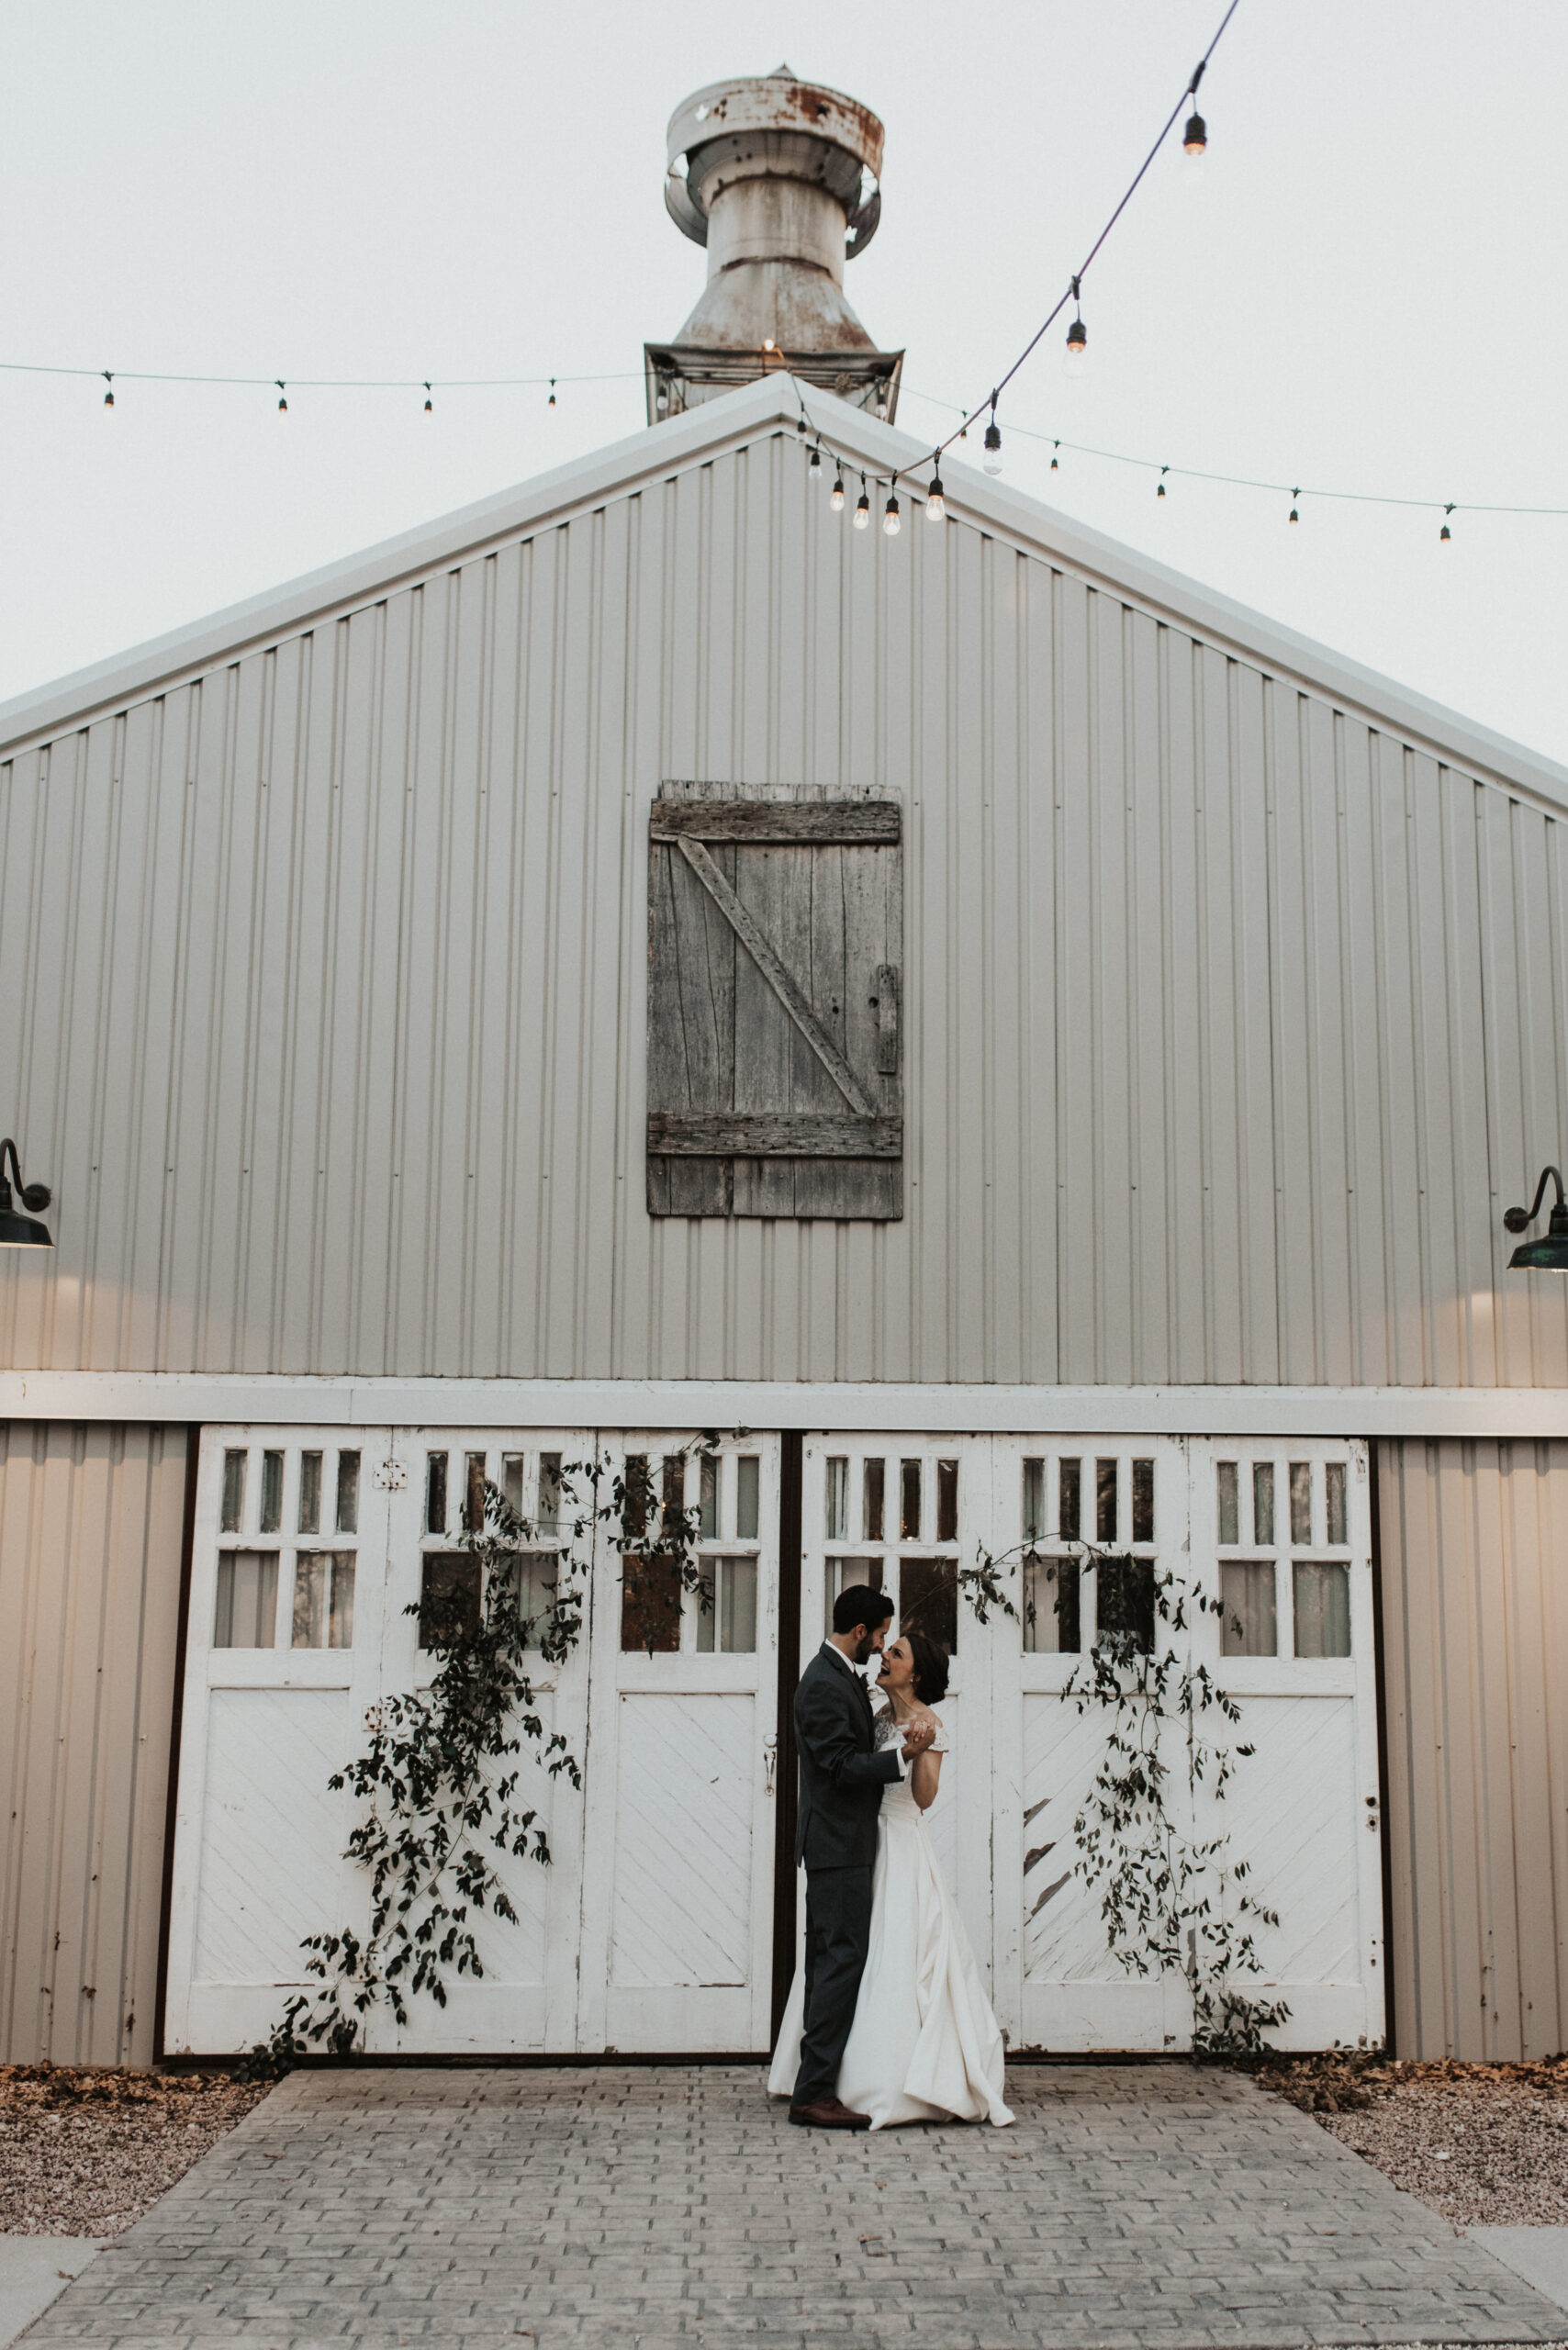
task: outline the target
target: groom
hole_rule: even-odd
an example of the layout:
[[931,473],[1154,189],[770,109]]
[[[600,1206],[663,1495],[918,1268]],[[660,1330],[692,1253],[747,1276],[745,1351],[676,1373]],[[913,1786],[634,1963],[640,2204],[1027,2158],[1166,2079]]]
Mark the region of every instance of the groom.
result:
[[800,1762],[800,1798],[796,1859],[806,1868],[805,2009],[801,2059],[790,2111],[790,2122],[808,2127],[855,2129],[869,2127],[869,2116],[850,2111],[835,2096],[837,2076],[868,1952],[879,1812],[883,1786],[897,1782],[935,1734],[929,1726],[911,1728],[902,1745],[877,1751],[870,1696],[858,1667],[881,1651],[893,1605],[884,1595],[862,1584],[843,1591],[833,1606],[833,1631],[801,1679],[793,1705]]

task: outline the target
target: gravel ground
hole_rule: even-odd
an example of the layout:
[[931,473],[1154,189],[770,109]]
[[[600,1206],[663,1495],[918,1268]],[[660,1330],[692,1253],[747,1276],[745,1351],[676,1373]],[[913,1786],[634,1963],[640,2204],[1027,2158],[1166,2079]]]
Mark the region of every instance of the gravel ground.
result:
[[1339,2055],[1266,2064],[1258,2072],[1260,2083],[1306,2110],[1338,2139],[1456,2226],[1568,2224],[1568,2054],[1536,2064],[1484,2065]]
[[234,2085],[224,2074],[172,2074],[42,2065],[0,2066],[0,2233],[113,2236],[138,2219],[267,2093],[265,2086]]

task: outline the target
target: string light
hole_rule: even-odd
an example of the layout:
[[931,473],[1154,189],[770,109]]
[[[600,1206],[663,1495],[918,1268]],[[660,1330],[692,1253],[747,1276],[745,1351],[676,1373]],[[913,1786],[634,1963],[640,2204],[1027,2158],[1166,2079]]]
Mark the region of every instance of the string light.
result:
[[884,511],[882,527],[885,536],[893,537],[899,534],[902,525],[899,501],[896,495],[896,476]]
[[1201,185],[1204,177],[1204,166],[1207,149],[1206,126],[1195,105],[1196,92],[1204,69],[1205,60],[1194,73],[1187,94],[1194,99],[1193,109],[1183,129],[1182,181],[1189,185]]
[[1451,543],[1451,533],[1447,518],[1456,509],[1452,503],[1447,503],[1444,508],[1445,519],[1439,530],[1439,543]]
[[286,387],[283,379],[274,379],[281,397],[277,404],[279,413],[287,413]]
[[870,519],[870,507],[864,474],[861,477],[862,487],[853,518],[855,529],[863,531],[868,527]]
[[830,498],[831,509],[836,513],[842,511],[846,499],[846,492],[841,467],[836,472]]
[[431,386],[428,379],[424,384],[426,397],[423,406],[423,412],[429,414],[432,412]]
[[813,446],[811,452],[809,463],[809,472],[813,477],[821,476],[822,464],[820,451]]
[[1292,490],[1292,498],[1293,501],[1288,518],[1289,523],[1295,526],[1299,521],[1299,515],[1296,502],[1300,495],[1299,487]]
[[1060,442],[1058,441],[1053,443],[1053,453],[1050,460],[1049,470],[1054,472],[1059,470],[1058,456]]
[[995,414],[997,393],[993,391],[991,402],[991,417],[985,431],[983,442],[984,454],[982,460],[984,471],[993,476],[1000,475],[1002,466],[1002,438]]
[[937,456],[934,455],[933,462],[934,470],[927,492],[925,509],[926,520],[933,522],[941,520],[946,513],[943,488],[939,472]]
[[[1064,372],[1070,379],[1077,380],[1084,375],[1086,364],[1087,333],[1080,309],[1067,333],[1064,361]],[[1080,279],[1076,274],[1071,281],[1071,294],[1076,305],[1080,298]]]
[[556,409],[555,378],[552,376],[549,380],[550,386],[547,403],[547,408],[552,410]]
[[106,408],[115,408],[115,397],[113,389],[113,375],[108,371],[101,371],[108,388],[106,393],[103,404]]
[[1160,477],[1157,487],[1156,493],[1157,498],[1164,499],[1167,496],[1164,477],[1170,468],[1167,466],[1160,466]]

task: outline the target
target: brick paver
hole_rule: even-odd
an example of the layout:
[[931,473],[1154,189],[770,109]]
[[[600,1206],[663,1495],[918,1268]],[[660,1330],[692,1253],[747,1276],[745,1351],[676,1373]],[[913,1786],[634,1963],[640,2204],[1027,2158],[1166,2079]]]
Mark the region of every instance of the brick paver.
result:
[[1007,2085],[1019,2126],[899,2131],[870,2138],[792,2130],[754,2068],[365,2069],[294,2075],[52,2306],[26,2339],[100,2350],[196,2350],[449,2344],[466,2350],[1186,2350],[1188,2345],[1564,2342],[1568,2321],[1514,2275],[1291,2108],[1236,2075],[1177,2065],[1014,2068]]

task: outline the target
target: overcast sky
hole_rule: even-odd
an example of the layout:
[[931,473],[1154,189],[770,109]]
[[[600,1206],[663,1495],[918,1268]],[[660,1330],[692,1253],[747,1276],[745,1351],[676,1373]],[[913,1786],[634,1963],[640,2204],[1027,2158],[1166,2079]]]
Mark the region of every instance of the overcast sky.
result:
[[[674,335],[701,286],[704,257],[669,223],[660,198],[667,115],[692,88],[787,62],[867,102],[887,124],[883,225],[846,292],[879,343],[908,348],[900,424],[934,436],[950,403],[981,397],[1049,307],[1152,138],[1221,15],[1222,0],[992,0],[969,10],[688,0],[677,7],[493,0],[53,0],[43,9],[6,0],[0,28],[7,129],[0,152],[0,360],[286,377],[558,375],[557,411],[536,391],[409,392],[276,392],[121,384],[107,412],[101,384],[0,373],[0,697],[24,690],[640,428],[642,340]],[[1086,281],[1091,372],[1067,383],[1056,330],[1002,405],[1007,477],[1082,520],[1560,760],[1568,760],[1568,521],[1471,516],[1466,500],[1568,507],[1567,176],[1561,168],[1568,16],[1560,0],[1243,0],[1204,84],[1209,185],[1190,195],[1172,142]],[[1447,548],[1434,515],[1301,498],[1301,525],[1287,527],[1289,498],[1175,479],[1157,502],[1152,473],[1066,453],[1058,475],[1022,428],[1183,467],[1459,502]]]

